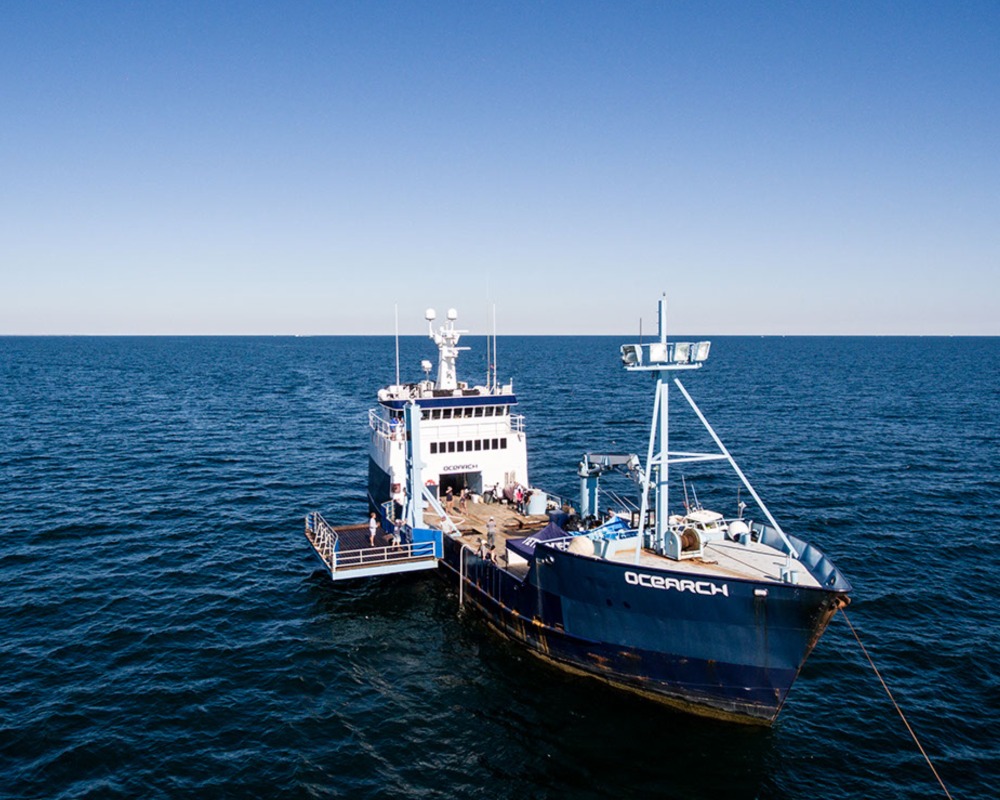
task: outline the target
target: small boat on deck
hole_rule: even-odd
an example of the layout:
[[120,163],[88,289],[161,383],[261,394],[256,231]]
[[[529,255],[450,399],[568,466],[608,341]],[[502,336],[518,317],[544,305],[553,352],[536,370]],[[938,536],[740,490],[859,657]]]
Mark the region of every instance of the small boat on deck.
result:
[[[462,602],[477,609],[495,630],[558,666],[701,715],[768,725],[777,717],[799,672],[836,611],[849,602],[850,583],[820,549],[781,529],[678,377],[701,368],[709,356],[710,342],[667,342],[664,300],[660,300],[658,340],[621,346],[623,369],[655,377],[654,409],[644,462],[632,453],[587,453],[579,463],[580,508],[528,483],[524,419],[511,412],[517,403],[512,384],[500,385],[494,368],[483,386],[458,382],[455,367],[461,331],[454,329],[455,312],[437,332],[429,310],[430,335],[440,349],[437,380],[430,381],[430,362],[424,362],[425,380],[383,388],[370,417],[369,499],[384,533],[375,546],[356,536],[346,548],[348,529],[330,527],[317,511],[306,517],[306,536],[334,580],[434,567],[457,583]],[[671,491],[672,470],[709,461],[728,462],[755,504],[753,519],[742,501],[731,518]],[[688,403],[719,449],[711,454],[669,450],[669,403],[672,387]],[[602,513],[601,478],[617,471],[633,480],[637,497],[631,503],[608,491],[610,506]]]

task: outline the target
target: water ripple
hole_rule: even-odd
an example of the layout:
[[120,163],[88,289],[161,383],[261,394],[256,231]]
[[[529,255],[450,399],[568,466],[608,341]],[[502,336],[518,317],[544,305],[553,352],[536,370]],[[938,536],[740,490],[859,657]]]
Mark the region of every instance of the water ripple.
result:
[[[456,595],[434,577],[408,576],[343,586],[316,571],[300,531],[304,512],[320,507],[331,520],[363,516],[367,411],[376,387],[393,379],[391,338],[85,338],[0,338],[0,569],[5,636],[0,651],[0,772],[8,798],[416,797],[669,798],[936,797],[940,792],[844,625],[836,620],[806,666],[775,729],[764,731],[686,717],[557,671],[502,641],[458,608]],[[783,524],[827,550],[856,585],[852,619],[956,797],[991,797],[1000,778],[1000,613],[992,599],[1000,563],[998,443],[1000,348],[996,339],[721,339],[708,368],[684,381]],[[588,448],[644,451],[652,387],[619,373],[616,339],[508,338],[502,350],[515,376],[532,443],[530,465],[535,482],[575,497],[575,464]],[[730,509],[736,484],[693,466],[690,475],[703,501]],[[699,426],[678,420],[677,447],[707,446]],[[424,338],[402,339],[403,364],[414,366],[427,354]],[[476,375],[482,343],[473,337],[467,368]]]

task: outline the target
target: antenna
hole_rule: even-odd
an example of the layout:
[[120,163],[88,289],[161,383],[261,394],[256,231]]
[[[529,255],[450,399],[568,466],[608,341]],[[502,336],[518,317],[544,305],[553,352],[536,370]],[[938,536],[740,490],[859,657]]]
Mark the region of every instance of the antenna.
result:
[[[489,325],[490,321],[490,313],[489,300],[487,304],[486,327],[486,368],[486,389],[488,393],[491,392],[491,362],[490,339]],[[487,282],[488,288],[488,295],[489,293],[489,282]]]
[[659,303],[659,330],[658,328],[660,342],[665,345],[667,341],[666,326],[667,304],[666,295],[664,292]]
[[498,378],[497,349],[496,311],[496,305],[494,302],[493,307],[493,383],[496,390],[499,390]]
[[400,385],[400,368],[399,345],[399,335],[398,312],[398,303],[394,304],[395,320],[395,383],[397,387]]

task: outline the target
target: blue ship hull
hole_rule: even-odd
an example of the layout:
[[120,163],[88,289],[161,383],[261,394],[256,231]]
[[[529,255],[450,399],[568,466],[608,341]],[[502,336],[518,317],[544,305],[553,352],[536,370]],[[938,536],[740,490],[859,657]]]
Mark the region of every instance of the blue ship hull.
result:
[[[461,575],[464,595],[497,631],[557,665],[698,714],[768,726],[775,720],[802,666],[837,610],[848,603],[849,585],[826,589],[734,578],[692,581],[692,573],[634,566],[615,561],[590,558],[540,543],[526,573],[508,570],[478,556],[460,542],[445,536],[441,571],[457,583]],[[370,461],[369,499],[375,509],[388,495],[388,476]]]
[[462,578],[464,594],[498,631],[558,665],[699,714],[752,723],[770,725],[777,716],[799,671],[835,612],[847,602],[841,591],[733,579],[693,582],[689,573],[646,568],[582,556],[541,545],[524,579],[463,549],[460,543],[446,538],[442,567],[456,579]]

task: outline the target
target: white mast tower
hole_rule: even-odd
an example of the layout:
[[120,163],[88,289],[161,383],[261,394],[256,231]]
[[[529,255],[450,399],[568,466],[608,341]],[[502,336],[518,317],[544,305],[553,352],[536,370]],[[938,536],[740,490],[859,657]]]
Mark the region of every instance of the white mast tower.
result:
[[429,325],[429,338],[433,340],[439,349],[439,357],[438,374],[434,389],[441,390],[453,390],[458,389],[456,367],[456,360],[459,352],[470,348],[457,346],[462,334],[468,331],[454,329],[454,324],[458,315],[454,307],[447,310],[447,323],[443,325],[435,332],[433,328],[433,323],[436,318],[436,311],[432,308],[427,308],[425,317]]

